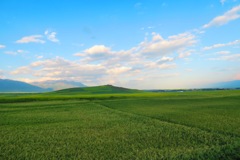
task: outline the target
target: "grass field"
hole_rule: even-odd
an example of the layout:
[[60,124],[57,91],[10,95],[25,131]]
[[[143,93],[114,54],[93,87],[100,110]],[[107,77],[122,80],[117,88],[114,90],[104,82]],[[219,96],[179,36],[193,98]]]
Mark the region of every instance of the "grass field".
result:
[[134,93],[122,94],[116,91],[115,94],[78,94],[75,92],[72,96],[68,89],[68,94],[60,93],[30,94],[0,94],[0,159],[113,159],[240,159],[240,91],[199,91],[179,93]]

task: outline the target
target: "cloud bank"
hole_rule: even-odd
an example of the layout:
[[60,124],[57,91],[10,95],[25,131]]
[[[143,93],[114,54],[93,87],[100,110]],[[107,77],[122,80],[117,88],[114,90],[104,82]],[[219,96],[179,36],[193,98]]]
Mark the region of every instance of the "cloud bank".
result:
[[[147,78],[152,79],[153,75],[159,79],[163,79],[180,75],[173,70],[178,67],[174,61],[178,59],[182,52],[187,52],[196,42],[196,37],[190,33],[184,33],[163,38],[160,34],[152,33],[150,40],[146,39],[128,50],[123,50],[115,51],[110,47],[103,45],[95,45],[73,55],[79,58],[74,61],[70,61],[62,57],[57,57],[50,59],[40,60],[33,62],[26,66],[20,67],[10,73],[13,75],[20,75],[23,77],[35,77],[34,81],[38,81],[60,79],[80,81],[87,84],[105,84],[110,83],[118,85],[130,85],[130,82],[138,81]],[[168,70],[170,73],[166,74],[164,70]],[[181,60],[184,56],[180,56]]]

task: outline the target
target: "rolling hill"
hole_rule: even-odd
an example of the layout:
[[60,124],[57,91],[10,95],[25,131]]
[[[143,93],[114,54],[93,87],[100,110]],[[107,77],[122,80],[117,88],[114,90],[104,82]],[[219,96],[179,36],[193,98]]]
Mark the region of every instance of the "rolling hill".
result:
[[6,79],[0,79],[0,92],[44,92],[51,91],[51,89],[44,89],[40,87],[35,86],[24,82],[12,80]]
[[55,91],[52,93],[65,94],[74,94],[72,93],[81,94],[108,94],[125,93],[139,93],[144,92],[144,91],[133,89],[131,89],[120,87],[109,85],[105,85],[101,86],[88,87],[78,88],[74,88],[66,89]]

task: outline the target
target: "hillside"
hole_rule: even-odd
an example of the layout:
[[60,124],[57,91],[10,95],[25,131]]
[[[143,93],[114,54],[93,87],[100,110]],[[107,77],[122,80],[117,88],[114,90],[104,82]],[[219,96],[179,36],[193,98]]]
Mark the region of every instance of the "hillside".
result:
[[236,88],[240,88],[240,80],[234,80],[236,81],[221,82],[209,85],[209,86],[206,87],[208,88],[230,88],[231,89]]
[[82,84],[84,83],[74,81],[60,80],[48,80],[50,81],[37,82],[33,82],[32,84],[42,88],[52,88],[54,90],[58,90],[70,88],[79,87],[86,87],[86,85]]
[[88,94],[106,94],[123,93],[139,93],[144,91],[133,89],[124,88],[110,85],[104,85],[102,86],[87,87],[79,88],[74,88],[59,90],[52,93],[67,94],[71,93]]
[[35,86],[24,82],[12,80],[6,79],[0,79],[0,92],[41,92],[52,91],[49,89],[44,89],[40,87]]

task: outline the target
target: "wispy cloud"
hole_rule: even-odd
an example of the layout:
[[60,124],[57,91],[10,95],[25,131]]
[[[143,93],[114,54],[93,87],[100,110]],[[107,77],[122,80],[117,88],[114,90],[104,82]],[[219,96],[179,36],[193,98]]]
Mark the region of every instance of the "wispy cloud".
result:
[[37,59],[41,59],[45,56],[40,55],[37,55],[36,57]]
[[147,61],[149,62],[145,62],[144,66],[145,67],[140,69],[151,70],[159,69],[163,70],[176,68],[178,66],[174,63],[159,63],[159,61],[156,62],[152,61]]
[[6,51],[3,53],[11,55],[16,55],[17,53],[18,52],[10,51]]
[[33,36],[29,36],[23,37],[19,40],[16,41],[16,43],[42,43],[42,44],[46,42],[43,40],[42,39],[43,36],[41,35],[31,35]]
[[194,50],[186,50],[188,51],[181,52],[178,57],[181,58],[185,58],[191,56],[192,52],[196,51]]
[[16,51],[6,51],[4,52],[5,54],[14,55],[25,53],[28,53],[28,51],[20,50],[20,49]]
[[207,24],[204,25],[203,28],[208,28],[216,26],[220,26],[228,23],[229,22],[237,19],[240,18],[240,5],[239,5],[224,13],[223,15],[216,17]]
[[220,0],[220,2],[223,6],[226,1],[227,0],[225,0]]
[[4,78],[4,71],[0,70],[0,78]]
[[108,70],[107,69],[107,73],[112,75],[116,75],[121,74],[127,72],[131,70],[131,67],[127,67],[124,66],[120,67],[112,68]]
[[49,32],[47,29],[44,33],[47,37],[47,39],[51,41],[57,43],[55,42],[59,42],[60,41],[56,38],[56,34],[58,33],[54,32]]
[[209,50],[213,49],[218,48],[229,46],[231,46],[235,45],[240,44],[240,40],[236,40],[231,42],[225,43],[223,43],[215,44],[211,46],[204,47],[203,50]]
[[0,43],[0,49],[2,49],[6,47],[5,45],[1,45]]
[[162,64],[167,62],[171,62],[175,59],[171,57],[164,57],[166,56],[162,57],[159,61],[158,59],[157,63]]
[[208,60],[218,60],[221,61],[219,60],[226,61],[240,61],[240,54],[231,54],[229,55],[225,55],[215,58],[211,58]]
[[139,2],[135,4],[134,7],[134,8],[139,9],[142,7],[142,3]]
[[230,54],[232,52],[228,51],[218,51],[220,52],[216,52],[216,54],[223,55]]

